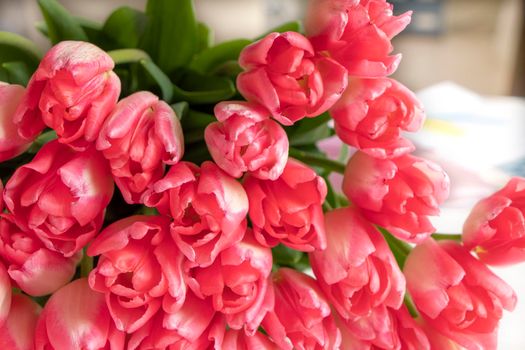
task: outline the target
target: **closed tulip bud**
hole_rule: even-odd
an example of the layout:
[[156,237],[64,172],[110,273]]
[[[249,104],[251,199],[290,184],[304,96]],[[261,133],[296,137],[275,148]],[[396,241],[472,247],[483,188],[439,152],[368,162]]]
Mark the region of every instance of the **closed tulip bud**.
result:
[[[25,90],[22,86],[16,85],[11,85],[0,82],[0,162],[13,158],[22,153],[30,146],[32,140],[21,137],[18,132],[18,127],[14,122],[15,111],[20,103],[25,92]],[[0,205],[0,212],[1,210],[1,203]]]

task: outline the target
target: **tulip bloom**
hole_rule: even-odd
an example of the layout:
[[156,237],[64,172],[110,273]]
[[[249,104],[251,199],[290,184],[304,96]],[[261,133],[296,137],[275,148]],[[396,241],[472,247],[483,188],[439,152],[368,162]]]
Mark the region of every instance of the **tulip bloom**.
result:
[[27,91],[13,119],[18,126],[20,135],[28,139],[34,138],[47,126],[55,130],[58,136],[59,142],[69,145],[75,149],[82,150],[86,148],[97,139],[101,127],[104,121],[116,104],[120,91],[120,80],[112,70],[114,66],[114,62],[108,54],[94,45],[86,42],[63,41],[51,48],[44,57],[28,84]]
[[356,152],[348,163],[345,172],[343,184],[343,191],[353,204],[360,208],[365,218],[374,223],[387,229],[398,238],[412,242],[420,242],[426,238],[435,230],[427,216],[439,214],[439,207],[448,196],[450,184],[448,176],[438,165],[426,160],[410,155],[406,155],[398,158],[383,160],[374,158],[362,152]]
[[475,249],[477,255],[483,262],[493,265],[505,265],[525,261],[525,178],[514,177],[502,189],[477,203],[464,223],[462,239],[468,249]]
[[237,178],[242,176],[247,171],[255,177],[265,180],[275,180],[282,174],[288,158],[288,139],[285,131],[279,124],[269,118],[268,112],[260,106],[247,102],[231,102],[221,102],[215,106],[214,112],[219,122],[209,124],[205,131],[205,139],[211,155],[219,167],[230,175]]
[[86,279],[82,278],[74,281],[55,292],[47,302],[41,314],[37,324],[35,336],[35,350],[89,349],[100,350],[119,350],[124,349],[125,333],[116,330],[114,326],[104,301],[104,295],[91,290]]
[[423,107],[414,94],[407,88],[393,79],[350,79],[349,85],[340,101],[329,111],[334,120],[336,133],[342,141],[376,158],[391,158],[400,156],[415,150],[411,142],[400,135],[401,131],[416,131],[420,129],[425,119]]
[[[9,314],[5,322],[0,328],[0,349],[19,350],[34,350],[35,329],[37,324],[37,320],[41,310],[41,307],[34,301],[30,298],[22,294],[14,294],[11,301]],[[52,349],[46,348],[46,350],[54,350]]]
[[389,56],[393,49],[391,39],[399,33],[411,22],[411,12],[407,12],[398,16],[393,16],[393,6],[385,0],[313,0],[307,14],[305,24],[306,32],[315,50],[323,52],[344,66],[348,71],[349,75],[354,76],[375,78],[392,74],[397,68],[401,59],[401,54]]
[[396,309],[402,305],[405,289],[405,279],[384,239],[374,226],[361,217],[356,208],[341,208],[325,213],[325,219],[327,246],[326,250],[310,252],[310,260],[312,268],[320,284],[341,316],[345,319],[353,317],[368,315],[373,308],[384,305]]
[[31,140],[23,139],[18,133],[18,128],[13,119],[17,108],[21,101],[25,91],[24,87],[17,85],[11,85],[1,82],[0,83],[0,162],[13,158],[22,153],[30,146]]
[[248,199],[241,184],[221,170],[213,162],[204,162],[200,168],[189,162],[180,162],[170,168],[164,178],[156,182],[145,194],[144,203],[148,206],[157,208],[161,214],[171,216],[173,220],[171,227],[172,236],[179,248],[187,258],[201,266],[209,266],[221,251],[231,246],[243,238],[247,225],[245,218],[248,210]]
[[26,293],[33,296],[41,296],[51,294],[56,290],[69,282],[75,273],[76,267],[82,256],[80,251],[75,254],[71,257],[65,257],[61,254],[47,248],[40,240],[34,232],[21,230],[14,222],[12,215],[8,214],[0,214],[0,257],[7,265],[9,275],[20,289]]
[[249,175],[244,182],[244,186],[248,195],[249,203],[249,215],[252,223],[255,236],[259,243],[265,246],[273,247],[281,243],[293,249],[304,251],[323,250],[326,246],[326,241],[323,218],[322,205],[325,199],[327,192],[326,182],[307,166],[294,159],[289,158],[283,173],[276,181],[261,180]]
[[335,61],[323,55],[316,55],[312,46],[308,39],[296,32],[272,33],[260,40],[244,48],[239,57],[239,64],[246,70],[237,77],[237,86],[242,95],[249,101],[257,102],[267,108],[276,120],[285,125],[291,125],[305,117],[315,117],[329,109],[340,97],[347,85],[347,70]]
[[182,256],[171,239],[169,232],[169,218],[160,216],[133,216],[115,222],[102,231],[89,247],[87,252],[91,256],[100,255],[98,266],[89,274],[89,283],[92,289],[104,293],[108,309],[118,329],[129,333],[133,333],[151,319],[161,307],[165,312],[172,313],[178,311],[184,301],[186,289],[182,273]]
[[305,274],[289,268],[280,268],[273,276],[275,295],[275,307],[273,311],[268,313],[263,322],[263,327],[280,348],[289,350],[296,349],[339,349],[341,342],[340,330],[336,328],[329,304],[315,280]]
[[242,241],[221,252],[212,265],[205,268],[196,267],[189,270],[188,286],[201,298],[211,297],[214,309],[224,314],[229,327],[233,329],[240,329],[244,327],[248,334],[253,334],[257,330],[266,312],[273,309],[274,303],[273,292],[269,283],[269,277],[272,267],[272,254],[270,249],[259,245],[252,236],[251,233],[247,233]]
[[165,164],[174,165],[181,159],[184,149],[183,135],[179,120],[170,106],[163,101],[159,101],[158,97],[147,91],[142,91],[133,94],[121,100],[106,121],[100,133],[97,143],[97,149],[103,152],[105,158],[109,160],[115,181],[127,203],[131,204],[140,202],[141,196],[148,186],[163,177]]
[[5,267],[1,261],[0,263],[0,327],[3,325],[8,316],[11,305],[12,295],[11,282],[9,276]]
[[47,248],[61,253],[67,257],[71,257],[85,246],[98,232],[102,224],[105,209],[113,195],[113,183],[107,163],[100,153],[91,148],[83,152],[75,152],[70,148],[55,141],[50,141],[42,147],[32,161],[18,168],[7,183],[4,192],[4,199],[7,207],[12,214],[17,225],[25,231],[30,230],[34,231]]
[[516,296],[511,287],[493,273],[482,263],[473,257],[464,247],[453,241],[442,241],[438,243],[431,239],[427,239],[413,250],[407,258],[404,268],[408,289],[416,306],[429,325],[461,345],[470,349],[492,349],[488,344],[492,344],[495,340],[498,323],[503,313],[503,309],[510,311],[514,309],[516,302]]

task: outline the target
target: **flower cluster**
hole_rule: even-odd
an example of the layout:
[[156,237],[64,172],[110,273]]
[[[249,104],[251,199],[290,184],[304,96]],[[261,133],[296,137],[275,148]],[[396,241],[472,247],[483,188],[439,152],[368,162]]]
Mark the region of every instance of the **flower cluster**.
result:
[[[449,194],[449,179],[440,166],[411,154],[415,147],[401,132],[418,130],[424,122],[424,110],[411,91],[388,76],[397,69],[401,56],[392,54],[391,39],[409,24],[411,13],[394,16],[392,6],[384,0],[314,0],[307,14],[305,36],[297,31],[274,32],[225,54],[232,42],[190,53],[187,63],[184,52],[198,40],[181,43],[154,20],[174,10],[191,13],[191,0],[177,2],[150,2],[147,13],[151,17],[141,39],[147,53],[138,49],[139,41],[111,32],[112,18],[140,15],[124,7],[116,11],[93,40],[71,16],[64,19],[76,40],[59,40],[42,59],[25,87],[0,83],[0,158],[5,186],[0,180],[0,346],[17,350],[109,349],[113,350],[238,349],[443,349],[448,348],[495,349],[498,323],[503,311],[515,308],[515,291],[484,265],[525,262],[525,180],[515,177],[504,189],[478,203],[465,223],[463,241],[434,240],[431,220]],[[323,156],[312,139],[304,145],[305,135],[327,125],[330,116],[341,141],[357,149],[344,168]],[[68,14],[52,2],[42,2],[51,40],[68,29],[53,22],[53,13]],[[212,100],[232,74],[239,94]],[[335,189],[326,178],[334,170],[345,174],[341,190]],[[178,45],[176,55],[166,61],[167,38]],[[210,93],[182,89],[202,83],[216,88]],[[207,30],[188,15],[184,20],[198,32]],[[119,48],[108,52],[82,39],[95,41],[106,35],[99,45]],[[209,66],[231,54],[237,62],[226,60],[212,70]],[[115,65],[132,64],[127,70]]]

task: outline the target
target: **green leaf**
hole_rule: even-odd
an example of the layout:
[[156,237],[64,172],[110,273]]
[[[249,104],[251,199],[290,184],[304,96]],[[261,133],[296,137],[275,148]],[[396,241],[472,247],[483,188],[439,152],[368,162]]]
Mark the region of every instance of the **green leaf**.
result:
[[221,43],[203,51],[197,55],[194,58],[190,65],[190,69],[203,73],[207,73],[222,64],[229,61],[237,61],[239,55],[243,48],[253,42],[247,39],[236,39],[234,40],[228,41]]
[[142,60],[151,60],[147,53],[139,49],[120,49],[116,50],[108,51],[108,55],[112,58],[116,66],[117,65],[122,64],[137,63]]
[[187,115],[182,118],[181,123],[184,131],[185,130],[204,129],[207,125],[217,120],[216,119],[215,116],[209,114],[194,110],[190,109]]
[[68,40],[88,41],[88,37],[78,22],[62,5],[55,0],[38,0],[39,5],[48,29],[49,38],[54,45],[61,41]]
[[192,104],[213,104],[223,100],[226,100],[235,95],[236,91],[235,86],[231,80],[227,78],[212,76],[205,76],[192,72],[188,72],[183,77],[174,87],[174,99],[177,101],[186,101]]
[[161,90],[162,94],[162,99],[167,102],[169,102],[172,100],[174,93],[174,87],[168,76],[167,77],[164,73],[153,61],[144,59],[139,61],[141,65],[154,81],[157,83]]
[[208,48],[213,45],[213,32],[211,28],[204,23],[200,22],[198,22],[198,43],[196,52],[200,52]]
[[176,115],[179,120],[184,120],[189,113],[189,105],[186,101],[182,101],[171,105],[171,107],[174,111]]
[[292,249],[285,246],[285,245],[280,244],[272,249],[273,262],[281,266],[287,266],[292,267],[301,261],[302,255],[303,257],[303,252]]
[[333,132],[327,123],[331,119],[328,113],[324,113],[314,118],[305,118],[299,122],[294,127],[289,130],[289,135],[290,145],[296,147],[315,143],[319,140],[332,136]]
[[41,57],[39,50],[33,42],[23,37],[13,33],[7,32],[0,32],[0,62],[22,61],[32,70],[36,69],[40,61]]
[[292,31],[301,33],[303,28],[302,27],[302,23],[296,20],[294,21],[287,22],[271,29],[262,35],[256,38],[255,40],[259,40],[263,38],[269,34],[275,32],[283,33],[284,32]]
[[31,76],[31,72],[25,63],[18,61],[13,62],[6,62],[1,64],[1,66],[7,73],[9,83],[14,84],[23,85],[21,86],[26,86]]
[[102,30],[105,36],[115,43],[116,47],[123,48],[134,48],[138,47],[140,37],[143,35],[146,23],[146,15],[140,11],[127,6],[124,6],[117,9],[108,17],[103,26]]
[[99,45],[103,35],[102,30],[102,24],[98,22],[88,19],[81,17],[74,17],[75,20],[85,32],[88,38],[88,41],[97,45]]
[[199,40],[198,36],[199,32],[192,0],[149,0],[146,8],[147,22],[145,32],[141,42],[141,47],[147,51],[162,70],[170,74],[176,69],[187,65],[197,51]]

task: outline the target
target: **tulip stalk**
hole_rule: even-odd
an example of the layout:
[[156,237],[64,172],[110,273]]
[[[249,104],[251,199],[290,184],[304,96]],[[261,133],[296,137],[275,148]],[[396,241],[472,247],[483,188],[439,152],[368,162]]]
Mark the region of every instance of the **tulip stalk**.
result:
[[406,260],[412,249],[410,245],[396,238],[386,230],[382,228],[378,228],[383,235],[389,246],[398,264],[401,269],[403,268]]
[[87,255],[86,249],[84,249],[84,254],[80,264],[80,273],[81,277],[87,277],[92,270],[93,268],[93,259],[92,257]]
[[435,233],[430,236],[436,240],[452,240],[460,242],[462,239],[462,235],[460,234],[455,234],[439,233]]
[[326,158],[327,157],[317,155],[293,148],[289,148],[289,156],[301,161],[311,166],[318,167],[322,168],[331,172],[335,172],[343,175],[346,167],[343,163]]

